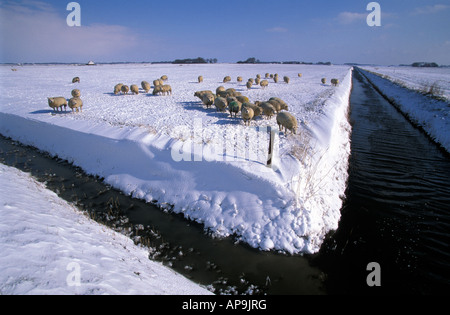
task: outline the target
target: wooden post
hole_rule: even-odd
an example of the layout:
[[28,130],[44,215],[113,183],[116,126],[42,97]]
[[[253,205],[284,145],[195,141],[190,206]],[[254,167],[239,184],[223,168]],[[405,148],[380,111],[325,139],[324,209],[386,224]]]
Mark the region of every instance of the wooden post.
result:
[[267,167],[272,168],[273,158],[274,147],[275,137],[275,132],[277,131],[272,130],[272,127],[268,127],[269,132],[270,136],[269,145],[268,156]]

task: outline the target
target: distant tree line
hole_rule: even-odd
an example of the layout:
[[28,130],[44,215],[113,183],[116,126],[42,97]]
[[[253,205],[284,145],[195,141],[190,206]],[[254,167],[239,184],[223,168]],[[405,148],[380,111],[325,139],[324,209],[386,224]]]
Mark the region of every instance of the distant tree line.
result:
[[[284,62],[276,61],[264,62],[259,60],[254,57],[251,57],[244,61],[239,61],[236,63],[241,64],[293,64],[308,65],[312,65],[315,63],[310,62],[296,61],[282,61]],[[315,64],[319,65],[331,65],[332,63],[328,61],[329,62],[318,62]]]
[[216,63],[218,62],[217,58],[207,58],[207,59],[200,57],[193,59],[192,58],[184,59],[177,59],[172,62],[174,64],[205,64],[212,63],[210,64]]
[[433,62],[415,62],[410,66],[415,67],[439,67],[439,65],[437,63]]

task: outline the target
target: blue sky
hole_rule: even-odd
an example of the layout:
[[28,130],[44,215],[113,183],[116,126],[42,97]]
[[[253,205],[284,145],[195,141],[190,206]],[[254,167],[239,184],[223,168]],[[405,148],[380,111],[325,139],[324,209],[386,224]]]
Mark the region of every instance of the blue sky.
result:
[[0,0],[0,62],[85,62],[90,59],[99,62],[130,61],[167,61],[179,58],[216,58],[221,62],[234,62],[252,57],[265,61],[330,61],[334,63],[357,62],[389,65],[419,61],[432,61],[442,64],[450,64],[450,0],[399,0],[377,1],[381,7],[381,27],[369,27],[366,22],[368,1],[354,0],[345,1],[253,0],[202,1],[198,0],[175,0],[153,1],[139,0],[115,1],[79,0],[81,11],[81,27],[69,27],[66,22],[68,0],[13,0]]

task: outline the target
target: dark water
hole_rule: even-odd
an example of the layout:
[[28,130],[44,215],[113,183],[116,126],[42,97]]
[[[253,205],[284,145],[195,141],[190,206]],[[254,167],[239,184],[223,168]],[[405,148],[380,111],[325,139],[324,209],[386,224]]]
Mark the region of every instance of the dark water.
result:
[[[359,72],[355,70],[351,100],[351,121],[353,128],[349,179],[346,203],[342,210],[342,217],[338,231],[323,246],[317,261],[328,275],[327,288],[329,293],[374,294],[450,294],[450,159],[420,131],[412,126],[396,109],[377,93]],[[380,264],[381,287],[368,287],[366,279],[373,269],[367,270],[367,265],[372,261]]]
[[92,218],[109,226],[150,248],[150,258],[163,263],[196,282],[214,289],[217,294],[324,294],[323,280],[325,276],[319,269],[310,265],[309,258],[297,256],[288,256],[275,253],[264,253],[235,242],[232,238],[226,239],[214,239],[207,235],[201,225],[186,221],[183,217],[163,210],[151,204],[131,198],[104,184],[101,179],[85,175],[83,171],[60,159],[51,157],[30,147],[26,147],[0,136],[0,162],[30,173],[39,180],[46,183],[47,188],[54,191],[62,198],[73,203],[81,209],[89,213]]
[[[351,97],[352,149],[347,197],[339,229],[330,235],[318,254],[304,257],[283,255],[275,253],[263,253],[229,239],[222,240],[209,238],[200,225],[188,222],[180,216],[160,209],[153,205],[126,196],[104,184],[100,178],[91,177],[64,161],[7,139],[0,137],[0,162],[31,173],[62,198],[73,203],[96,219],[151,248],[149,257],[169,266],[200,284],[208,285],[220,294],[449,294],[450,236],[450,160],[432,143],[379,95],[359,73],[355,70],[353,92]],[[380,263],[381,287],[368,287],[366,280],[368,275],[367,266],[371,262]]]

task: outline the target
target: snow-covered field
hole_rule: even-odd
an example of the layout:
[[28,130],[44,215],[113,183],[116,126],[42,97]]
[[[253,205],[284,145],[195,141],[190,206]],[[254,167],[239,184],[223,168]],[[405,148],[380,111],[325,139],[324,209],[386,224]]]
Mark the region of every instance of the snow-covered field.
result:
[[428,92],[430,88],[434,86],[435,90],[436,96],[441,96],[450,101],[450,68],[434,68],[402,66],[392,66],[388,67],[384,66],[364,66],[362,68],[372,72],[380,74],[391,81],[413,90],[424,92]]
[[[171,207],[174,212],[183,213],[186,218],[200,222],[215,236],[234,235],[255,248],[293,253],[312,253],[318,251],[326,233],[337,228],[347,179],[348,157],[350,153],[350,126],[347,119],[348,104],[351,87],[351,68],[346,66],[267,65],[171,65],[123,64],[119,65],[77,66],[58,65],[52,66],[24,66],[13,72],[6,66],[0,67],[0,133],[19,141],[71,161],[88,173],[100,176],[109,184],[135,197]],[[230,118],[229,113],[219,113],[214,109],[206,109],[193,94],[199,90],[214,90],[221,85],[234,88],[253,101],[265,101],[272,97],[279,97],[288,103],[290,112],[300,121],[297,135],[276,133],[273,168],[266,167],[268,144],[267,127],[278,128],[275,117],[269,120],[258,118],[248,128],[240,118]],[[140,85],[143,80],[151,82],[162,75],[168,75],[173,92],[173,96],[155,96],[143,93],[136,95],[113,95],[113,86],[119,83]],[[84,105],[82,113],[60,112],[55,114],[48,106],[46,97],[61,96],[69,98],[73,88],[79,88]],[[259,74],[264,77],[265,73],[279,73],[281,80],[276,84],[271,81],[267,89],[255,87],[248,91],[244,83]],[[339,79],[341,83],[338,87],[320,83],[322,77]],[[81,84],[70,83],[75,75],[81,78]],[[232,76],[232,82],[222,84],[225,75]],[[290,85],[281,81],[285,74],[291,78]],[[204,82],[200,84],[196,80],[199,75],[204,75]],[[237,83],[236,76],[242,76],[245,82]]]
[[[369,67],[362,68],[371,72],[364,71],[366,76],[383,94],[387,98],[394,102],[398,109],[404,113],[414,124],[421,127],[434,141],[438,143],[448,152],[450,152],[450,68],[424,68],[402,67],[397,68],[389,67],[377,67],[373,69]],[[431,84],[436,83],[446,100],[439,100],[415,91],[423,85],[428,87],[427,82]],[[404,82],[409,83],[400,85],[391,83],[400,78]],[[380,74],[384,74],[383,78]]]
[[210,292],[162,265],[148,260],[148,250],[134,245],[132,240],[105,227],[91,220],[73,206],[62,200],[54,193],[46,189],[44,184],[37,182],[29,175],[0,163],[0,211],[1,215],[0,226],[0,295],[21,295],[25,294],[40,295],[108,294],[117,295],[196,295],[211,294]]

